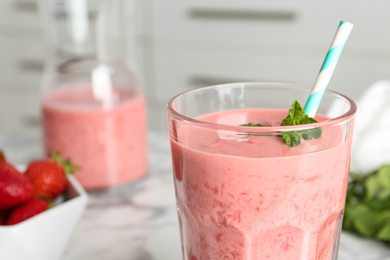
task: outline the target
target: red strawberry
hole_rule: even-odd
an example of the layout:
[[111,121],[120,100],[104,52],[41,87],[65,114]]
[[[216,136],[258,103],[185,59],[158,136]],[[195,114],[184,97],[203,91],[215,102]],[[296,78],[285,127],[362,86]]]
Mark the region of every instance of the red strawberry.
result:
[[19,206],[13,210],[10,214],[8,219],[6,223],[6,225],[12,225],[17,224],[38,214],[42,212],[43,212],[49,208],[49,202],[45,200],[39,198],[35,198]]
[[5,225],[7,218],[8,218],[9,210],[0,210],[0,225]]
[[31,183],[28,178],[21,173],[13,166],[7,162],[0,160],[0,210],[9,208],[17,205],[32,199],[33,195],[33,187]]
[[65,190],[67,186],[67,179],[64,171],[62,167],[54,161],[49,159],[45,160],[38,160],[31,163],[28,167],[25,174],[31,181],[34,187],[34,195],[39,196],[44,196],[50,198],[55,198]]
[[37,160],[30,163],[25,173],[32,183],[34,187],[34,195],[39,196],[44,196],[49,198],[54,199],[64,191],[68,185],[68,181],[65,175],[71,173],[79,167],[72,165],[69,159],[64,161],[59,153],[51,153],[51,159],[47,159]]

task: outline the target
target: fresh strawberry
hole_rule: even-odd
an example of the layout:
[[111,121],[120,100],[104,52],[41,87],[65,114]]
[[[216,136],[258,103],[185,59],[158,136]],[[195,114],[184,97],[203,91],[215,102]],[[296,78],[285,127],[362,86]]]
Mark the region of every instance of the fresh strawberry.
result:
[[15,208],[10,214],[6,223],[6,225],[13,225],[17,224],[38,214],[45,211],[49,208],[49,202],[43,199],[37,198],[35,198]]
[[9,163],[1,160],[0,163],[0,210],[10,208],[27,201],[32,199],[34,189],[31,183],[28,178],[21,173],[13,166]]
[[31,181],[34,187],[34,195],[39,196],[43,196],[54,199],[66,189],[67,185],[67,180],[63,167],[48,158],[47,160],[38,160],[31,163],[28,167],[25,174]]
[[61,155],[57,152],[51,154],[51,159],[47,159],[37,160],[30,163],[25,173],[32,183],[34,187],[34,195],[38,196],[42,196],[54,199],[64,191],[68,185],[68,181],[66,175],[71,173],[79,167],[72,165],[69,159],[63,160]]
[[4,212],[0,211],[0,226],[4,224],[2,223],[5,223],[6,218],[4,214],[6,214]]
[[9,210],[0,210],[0,225],[5,225],[7,219],[9,214]]

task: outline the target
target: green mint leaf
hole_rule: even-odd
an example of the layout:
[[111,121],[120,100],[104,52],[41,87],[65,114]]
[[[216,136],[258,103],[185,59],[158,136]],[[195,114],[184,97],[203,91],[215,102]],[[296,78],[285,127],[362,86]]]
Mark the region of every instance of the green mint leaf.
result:
[[377,174],[373,174],[369,176],[365,182],[365,199],[368,200],[373,199],[376,193],[381,187],[380,181]]
[[[305,111],[298,101],[296,100],[295,100],[292,105],[292,109],[289,110],[289,115],[290,119],[295,123],[292,125],[299,125],[301,120],[305,115]],[[283,123],[282,124],[283,126]]]
[[239,126],[243,126],[258,127],[264,127],[265,125],[258,123],[259,124],[249,123],[247,124],[243,124]]
[[[298,145],[301,143],[301,139],[308,140],[320,138],[322,134],[322,128],[314,128],[312,129],[297,131],[286,131],[281,133],[282,138],[288,147],[293,147]],[[305,110],[296,99],[292,104],[292,108],[289,111],[289,115],[282,121],[281,126],[288,126],[308,124],[319,122],[314,118],[312,118],[305,114]],[[246,124],[239,125],[241,126],[262,127],[266,127],[267,125],[250,123]],[[248,133],[244,135],[264,135],[262,134],[254,134]]]
[[383,187],[385,187],[390,188],[390,165],[383,165],[378,171],[378,176],[379,180]]
[[320,128],[313,128],[315,129],[310,129],[302,131],[302,138],[306,140],[317,139],[321,137],[322,135],[322,129]]
[[358,212],[354,213],[357,214],[354,220],[353,224],[355,228],[359,233],[360,234],[367,237],[375,237],[376,232],[380,230],[383,225],[386,225],[388,217],[388,213],[387,215],[386,212],[375,211],[366,205],[362,204],[357,207]]
[[[259,127],[268,127],[271,125],[264,125],[260,123],[256,124],[249,122],[251,123],[246,124],[242,124],[239,126]],[[238,135],[254,136],[268,136],[271,134],[263,133],[241,133]]]
[[388,225],[383,226],[378,232],[376,236],[377,238],[377,239],[381,240],[390,241],[390,224],[386,224]]
[[[389,202],[390,204],[390,188],[386,187],[384,189],[383,187],[379,193],[378,192],[377,198],[381,200],[385,200]],[[389,207],[390,209],[390,206]]]
[[372,209],[376,211],[381,211],[389,209],[390,205],[390,200],[386,199],[381,199],[377,197],[369,200],[366,200],[365,203],[367,205]]
[[362,236],[382,241],[385,242],[390,248],[390,164],[387,164],[368,174],[358,174],[350,173],[350,181],[348,185],[343,223],[343,229],[356,233]]
[[350,231],[354,230],[353,224],[353,220],[354,220],[356,216],[355,211],[357,205],[351,204],[347,204],[345,205],[344,214],[342,227],[344,230],[348,230]]
[[[305,110],[296,99],[292,104],[292,108],[289,111],[289,115],[283,120],[281,126],[288,126],[308,124],[319,122],[314,118],[312,118],[305,114]],[[300,131],[285,132],[281,134],[283,139],[288,147],[293,147],[299,145],[301,142],[301,138],[308,140],[320,138],[322,134],[322,128],[314,128],[311,129]]]
[[293,147],[298,145],[301,143],[302,133],[299,131],[291,131],[289,132],[283,132],[281,134],[282,138],[285,142],[288,147]]
[[[281,126],[288,126],[305,124],[307,120],[307,123],[309,123],[309,121],[308,116],[304,114],[306,112],[297,100],[295,100],[292,105],[292,107],[293,108],[289,109],[289,115],[282,121]],[[318,121],[313,118],[311,119],[314,119],[316,123]]]

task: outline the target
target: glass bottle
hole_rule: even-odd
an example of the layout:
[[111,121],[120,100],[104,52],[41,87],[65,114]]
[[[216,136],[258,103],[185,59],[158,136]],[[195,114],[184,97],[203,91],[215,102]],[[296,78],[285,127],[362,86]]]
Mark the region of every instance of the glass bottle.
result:
[[42,90],[41,107],[44,148],[47,153],[54,150],[59,151],[62,155],[81,167],[74,175],[85,189],[101,189],[131,183],[145,176],[148,168],[147,145],[146,107],[145,100],[138,78],[128,67],[124,60],[126,42],[124,20],[125,0],[41,0],[41,6],[46,28],[48,57]]

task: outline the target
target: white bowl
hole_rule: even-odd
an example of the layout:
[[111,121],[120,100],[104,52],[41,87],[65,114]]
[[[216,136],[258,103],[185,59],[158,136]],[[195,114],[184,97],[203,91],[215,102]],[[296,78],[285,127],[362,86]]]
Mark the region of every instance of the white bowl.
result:
[[18,224],[10,226],[0,226],[0,260],[57,260],[61,258],[67,246],[72,233],[86,206],[87,202],[87,195],[85,191],[72,175],[68,177],[70,184],[64,193],[64,201],[52,208]]

